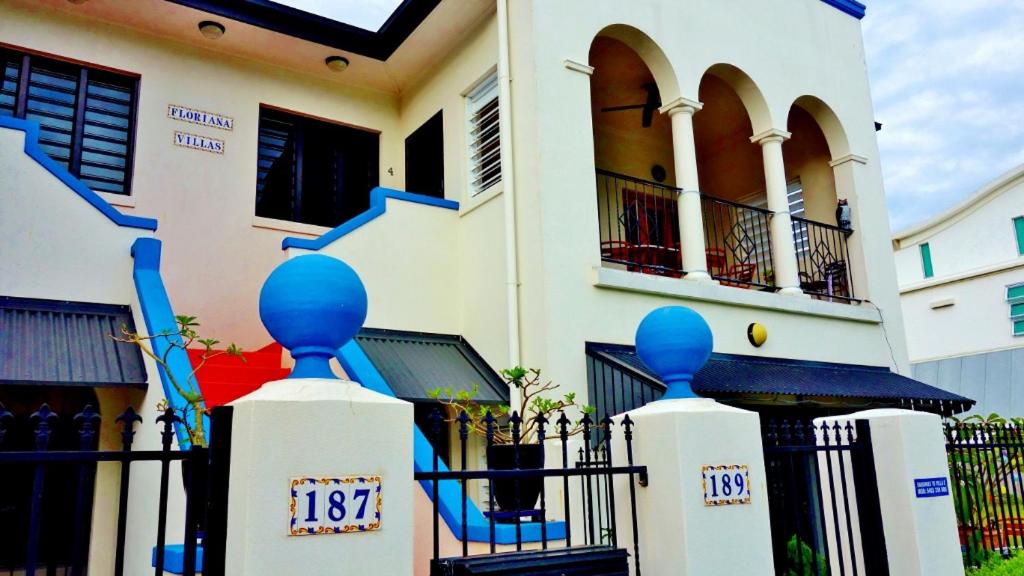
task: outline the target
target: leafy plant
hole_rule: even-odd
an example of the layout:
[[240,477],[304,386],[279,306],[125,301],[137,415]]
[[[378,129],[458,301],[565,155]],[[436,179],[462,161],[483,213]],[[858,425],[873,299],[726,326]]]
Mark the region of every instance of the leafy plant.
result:
[[806,543],[794,533],[787,543],[787,568],[784,576],[827,576],[828,572],[827,560],[823,554],[817,553]]
[[977,568],[969,568],[967,572],[968,576],[1018,576],[1024,573],[1024,552],[1018,552],[1008,558],[1004,558],[1000,555],[994,553]]
[[999,548],[1004,540],[1022,519],[1007,516],[1006,510],[1019,510],[1024,503],[1017,478],[1024,469],[1024,451],[1020,441],[1024,419],[1018,418],[1006,419],[994,413],[987,416],[973,415],[962,419],[952,418],[954,425],[946,429],[949,446],[948,456],[950,464],[954,503],[961,531],[966,543],[965,552],[968,565],[983,563],[991,554],[987,549]]
[[[555,413],[570,408],[575,408],[585,415],[595,414],[595,407],[577,404],[575,393],[568,393],[556,399],[542,395],[558,389],[559,385],[543,380],[539,369],[527,369],[518,366],[502,370],[500,374],[507,384],[519,390],[519,406],[516,411],[522,418],[520,443],[536,443],[538,416],[555,425]],[[513,444],[512,423],[508,417],[512,414],[508,405],[487,406],[478,403],[479,385],[474,385],[471,390],[453,391],[451,387],[443,387],[428,391],[430,397],[439,401],[446,407],[449,422],[456,422],[461,413],[466,412],[470,432],[486,437],[488,414],[493,418],[494,444]],[[573,423],[567,432],[571,436],[581,433],[584,428],[582,419]],[[548,427],[549,435],[555,433]]]
[[[206,413],[203,397],[195,377],[196,373],[212,358],[223,355],[229,355],[238,357],[245,361],[242,349],[233,343],[223,350],[214,350],[221,341],[210,338],[202,338],[198,332],[199,324],[196,317],[180,315],[175,317],[176,329],[166,329],[154,335],[144,336],[130,330],[126,325],[121,325],[121,337],[111,336],[116,341],[138,346],[144,353],[155,361],[171,383],[176,392],[185,400],[185,406],[174,407],[174,411],[181,421],[193,446],[205,447],[208,443],[204,427],[203,417]],[[167,360],[174,350],[186,351],[194,345],[198,345],[202,351],[199,362],[182,381],[170,368]],[[157,404],[157,409],[162,412],[171,407],[167,399],[163,399]],[[162,340],[166,346],[162,354],[157,354],[153,343]]]

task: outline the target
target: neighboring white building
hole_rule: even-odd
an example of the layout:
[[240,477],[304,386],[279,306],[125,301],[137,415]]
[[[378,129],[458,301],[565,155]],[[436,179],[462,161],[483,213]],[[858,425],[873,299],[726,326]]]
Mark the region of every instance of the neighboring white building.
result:
[[915,378],[976,400],[974,412],[986,415],[995,412],[1005,416],[1024,416],[1024,168],[1023,164],[1002,175],[966,200],[941,214],[894,236],[893,240],[907,337],[907,347]]

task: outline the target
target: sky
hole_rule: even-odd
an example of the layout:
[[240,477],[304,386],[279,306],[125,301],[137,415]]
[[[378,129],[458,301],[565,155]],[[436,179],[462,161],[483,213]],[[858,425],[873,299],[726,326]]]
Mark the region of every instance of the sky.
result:
[[1024,0],[867,0],[867,15],[862,23],[876,119],[884,125],[878,136],[891,225],[894,231],[905,229],[949,208],[1013,167],[1024,163]]
[[[897,232],[951,207],[1003,173],[1024,162],[1024,0],[865,0],[868,8],[863,24],[866,53],[877,121],[885,125],[878,135],[891,227]],[[377,30],[402,0],[276,0],[282,3],[370,30]]]

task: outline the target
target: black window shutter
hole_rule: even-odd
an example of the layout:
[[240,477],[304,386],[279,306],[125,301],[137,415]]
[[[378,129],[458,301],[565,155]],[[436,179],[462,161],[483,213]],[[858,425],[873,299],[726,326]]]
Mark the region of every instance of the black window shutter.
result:
[[405,167],[406,189],[411,192],[440,198],[444,198],[444,160],[443,137],[443,111],[439,111],[405,139]]
[[369,191],[379,183],[379,134],[264,108],[261,112],[259,134],[256,209],[256,216],[331,227],[337,226],[369,208]]
[[129,195],[132,165],[137,78],[12,51],[0,51],[0,63],[3,73],[0,89],[0,116],[10,115],[39,122],[39,146],[53,159],[95,191]]

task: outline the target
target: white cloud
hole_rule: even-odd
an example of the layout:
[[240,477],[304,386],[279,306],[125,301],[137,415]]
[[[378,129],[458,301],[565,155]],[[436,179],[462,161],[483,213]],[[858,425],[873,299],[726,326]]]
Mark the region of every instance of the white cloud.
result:
[[879,138],[892,226],[898,230],[927,218],[952,205],[1024,159],[1024,1],[1011,0],[877,0],[869,6],[864,24],[865,42],[877,119],[885,125]]

